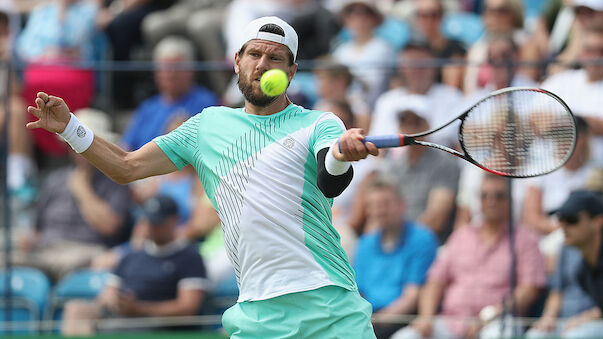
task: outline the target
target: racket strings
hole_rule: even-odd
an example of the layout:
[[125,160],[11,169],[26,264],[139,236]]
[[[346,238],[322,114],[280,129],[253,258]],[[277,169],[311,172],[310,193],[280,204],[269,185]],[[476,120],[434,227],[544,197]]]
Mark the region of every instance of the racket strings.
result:
[[573,150],[575,139],[575,123],[569,111],[559,101],[543,92],[524,89],[500,93],[487,98],[472,108],[465,119],[461,133],[463,146],[467,154],[479,164],[486,168],[512,176],[527,177],[547,173],[561,166],[567,159]]

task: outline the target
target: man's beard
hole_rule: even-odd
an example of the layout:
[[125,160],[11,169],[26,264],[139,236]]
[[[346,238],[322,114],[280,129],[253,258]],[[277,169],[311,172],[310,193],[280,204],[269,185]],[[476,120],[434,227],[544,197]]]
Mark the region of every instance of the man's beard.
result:
[[276,100],[277,96],[271,97],[264,94],[263,93],[259,95],[254,94],[253,86],[252,83],[242,80],[242,75],[239,75],[237,83],[239,88],[246,100],[255,106],[264,107],[268,106]]

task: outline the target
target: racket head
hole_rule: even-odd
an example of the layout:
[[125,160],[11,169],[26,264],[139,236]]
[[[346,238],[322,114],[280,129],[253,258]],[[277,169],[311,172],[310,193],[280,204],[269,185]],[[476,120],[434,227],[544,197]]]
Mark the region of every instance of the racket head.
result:
[[485,170],[505,177],[524,178],[547,174],[563,166],[571,156],[574,150],[577,136],[575,119],[567,104],[556,95],[543,89],[524,87],[510,87],[493,92],[475,104],[462,115],[459,130],[459,141],[464,153],[464,158]]

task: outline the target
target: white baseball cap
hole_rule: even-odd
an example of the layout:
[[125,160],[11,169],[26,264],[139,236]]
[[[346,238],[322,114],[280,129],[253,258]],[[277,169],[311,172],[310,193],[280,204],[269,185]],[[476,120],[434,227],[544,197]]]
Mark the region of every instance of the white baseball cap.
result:
[[396,108],[398,112],[398,119],[406,112],[411,112],[423,119],[426,120],[430,126],[432,122],[432,117],[429,113],[427,98],[423,95],[412,94],[407,96],[402,100],[400,100],[399,104]]
[[[298,37],[296,31],[287,23],[278,17],[272,16],[267,16],[256,19],[252,21],[245,27],[241,36],[240,48],[246,43],[251,40],[256,39],[270,41],[282,44],[288,47],[291,52],[292,52],[294,60],[296,60],[298,45]],[[263,27],[270,24],[275,25],[281,28],[283,35],[277,34],[278,33],[267,32],[263,30]]]
[[603,0],[574,0],[573,2],[573,6],[576,7],[587,7],[593,9],[591,10],[599,11],[603,11]]

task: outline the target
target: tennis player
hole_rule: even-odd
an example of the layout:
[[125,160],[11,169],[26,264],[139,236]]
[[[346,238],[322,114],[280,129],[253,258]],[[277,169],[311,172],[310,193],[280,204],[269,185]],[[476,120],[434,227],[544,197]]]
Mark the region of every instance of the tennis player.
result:
[[173,132],[156,138],[136,151],[127,152],[95,135],[73,115],[62,99],[40,92],[28,111],[39,119],[28,124],[28,128],[42,128],[59,134],[78,152],[115,181],[125,184],[135,180],[179,170],[188,164],[193,165],[221,219],[227,251],[236,272],[240,293],[237,303],[223,314],[223,326],[232,338],[375,338],[370,320],[372,307],[358,293],[354,274],[331,221],[332,198],[340,194],[352,179],[353,171],[350,163],[379,153],[372,143],[363,144],[363,131],[359,129],[346,130],[335,114],[309,110],[291,103],[286,94],[270,98],[260,91],[259,78],[267,70],[277,68],[287,72],[290,81],[298,68],[295,62],[298,45],[298,36],[291,26],[277,17],[264,17],[250,22],[242,34],[240,51],[234,55],[234,69],[239,78],[238,85],[245,98],[244,108],[211,107],[194,116]]

